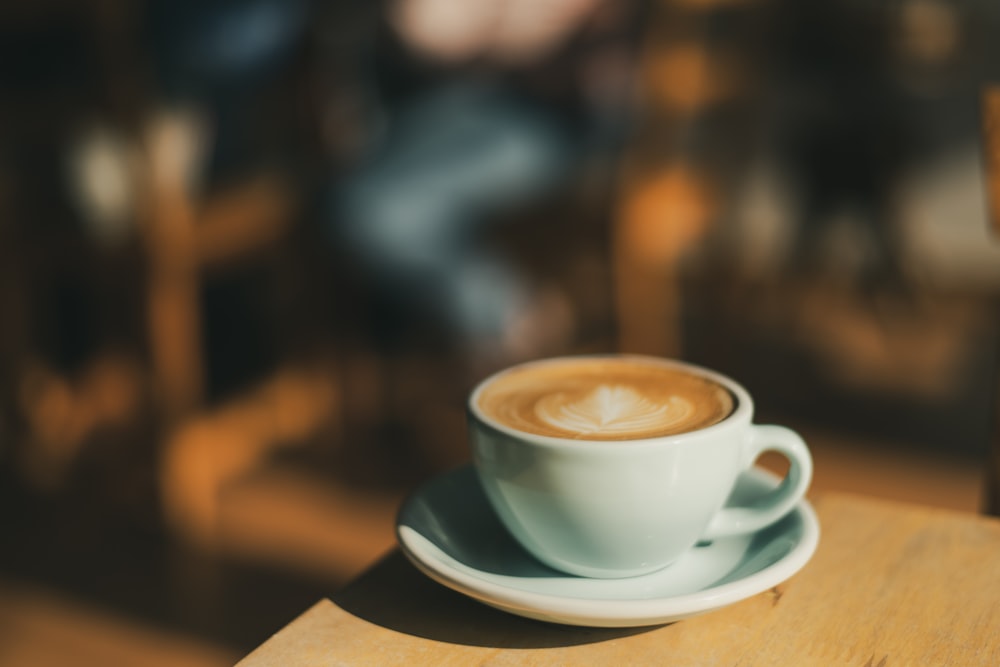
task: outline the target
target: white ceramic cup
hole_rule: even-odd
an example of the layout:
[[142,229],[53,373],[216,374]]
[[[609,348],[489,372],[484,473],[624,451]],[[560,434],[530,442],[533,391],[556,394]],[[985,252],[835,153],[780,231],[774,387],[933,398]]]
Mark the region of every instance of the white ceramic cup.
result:
[[[718,423],[686,433],[632,440],[597,441],[545,436],[516,430],[485,415],[478,405],[479,395],[505,370],[484,380],[471,393],[468,404],[468,420],[474,465],[490,503],[509,532],[540,561],[558,570],[586,577],[609,578],[636,576],[664,568],[700,541],[757,531],[778,521],[794,508],[807,490],[812,476],[812,460],[807,446],[797,433],[781,426],[752,424],[753,402],[747,391],[732,379],[710,370],[677,361],[641,358],[645,361],[668,365],[710,379],[727,389],[736,401],[732,412]],[[790,461],[789,473],[774,490],[745,507],[723,507],[738,479],[764,451],[777,451]],[[559,363],[558,358],[529,364]]]

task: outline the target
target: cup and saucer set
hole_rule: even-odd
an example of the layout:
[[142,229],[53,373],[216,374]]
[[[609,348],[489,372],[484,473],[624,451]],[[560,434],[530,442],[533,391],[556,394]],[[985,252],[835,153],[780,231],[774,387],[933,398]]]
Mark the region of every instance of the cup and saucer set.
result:
[[[820,532],[817,516],[804,496],[811,478],[811,457],[800,437],[784,427],[752,425],[752,401],[744,389],[729,378],[691,364],[643,357],[617,356],[573,357],[524,364],[487,379],[473,391],[468,405],[473,463],[430,479],[404,502],[397,517],[396,534],[403,553],[421,572],[444,585],[488,605],[516,615],[555,623],[599,627],[627,627],[665,624],[725,607],[778,586],[805,566],[817,548]],[[790,470],[783,480],[752,465],[762,451],[777,451],[790,460]],[[721,413],[702,419],[697,407],[703,404],[703,384],[724,398]],[[689,420],[674,434],[668,426],[677,415]],[[553,427],[530,424],[539,417]]]

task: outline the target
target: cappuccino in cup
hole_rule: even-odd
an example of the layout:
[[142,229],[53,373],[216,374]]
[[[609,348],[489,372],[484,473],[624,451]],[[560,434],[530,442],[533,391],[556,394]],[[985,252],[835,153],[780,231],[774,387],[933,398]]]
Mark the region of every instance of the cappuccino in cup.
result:
[[[812,471],[811,455],[801,437],[785,427],[752,424],[753,400],[742,386],[722,374],[683,362],[641,356],[609,355],[558,358],[527,363],[495,374],[475,387],[468,401],[469,432],[474,464],[487,498],[503,524],[524,548],[548,566],[579,576],[609,578],[641,575],[665,567],[700,541],[756,531],[777,522],[794,508],[808,488]],[[745,507],[724,506],[740,475],[765,451],[777,451],[790,461],[786,480]]]
[[541,435],[587,440],[630,440],[679,434],[707,427],[724,420],[734,409],[734,397],[724,386],[708,378],[677,367],[635,357],[566,358],[543,364],[519,367],[497,376],[478,395],[478,407],[485,416],[515,430]]

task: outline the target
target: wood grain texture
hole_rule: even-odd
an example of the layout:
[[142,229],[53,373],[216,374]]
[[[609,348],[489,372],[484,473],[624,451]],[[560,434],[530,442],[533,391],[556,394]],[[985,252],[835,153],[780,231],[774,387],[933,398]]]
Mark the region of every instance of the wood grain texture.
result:
[[634,629],[590,629],[547,624],[512,616],[482,605],[427,580],[395,551],[333,599],[319,602],[242,661],[240,667],[366,665],[607,665],[611,664],[738,665],[855,665],[862,667],[906,665],[1000,665],[1000,522],[990,518],[831,493],[816,503],[823,532],[817,555],[800,573],[780,586],[725,609],[669,625]]

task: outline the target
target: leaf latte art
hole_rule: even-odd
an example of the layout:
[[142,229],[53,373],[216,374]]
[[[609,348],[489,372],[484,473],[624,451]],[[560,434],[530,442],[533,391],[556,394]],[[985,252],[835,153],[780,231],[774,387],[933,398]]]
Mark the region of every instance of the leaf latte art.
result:
[[535,412],[539,419],[556,429],[583,434],[605,434],[628,435],[641,434],[655,428],[668,428],[677,426],[690,418],[694,412],[693,406],[682,397],[670,396],[665,404],[654,402],[629,387],[600,385],[581,400],[567,403],[565,394],[555,394],[543,397],[536,405]]
[[613,356],[558,359],[521,366],[502,373],[489,380],[477,395],[477,405],[483,414],[504,426],[520,431],[563,438],[601,441],[630,440],[683,433],[710,426],[726,418],[734,409],[733,397],[726,388],[711,379],[683,368],[642,358]]

